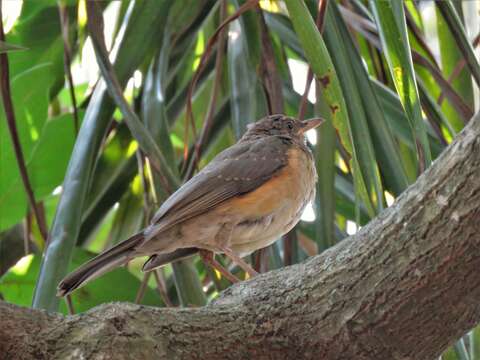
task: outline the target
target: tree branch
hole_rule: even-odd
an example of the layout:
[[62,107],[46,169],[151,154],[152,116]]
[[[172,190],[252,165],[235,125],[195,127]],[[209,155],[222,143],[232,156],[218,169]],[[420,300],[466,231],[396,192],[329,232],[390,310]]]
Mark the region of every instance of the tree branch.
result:
[[395,203],[353,236],[304,263],[267,273],[229,288],[214,302],[203,308],[183,309],[164,309],[117,303],[103,305],[83,314],[67,317],[0,303],[0,348],[6,356],[24,359],[36,358],[199,359],[284,359],[293,358],[336,359],[431,359],[439,356],[444,349],[480,321],[480,235],[480,115],[477,115],[440,157]]

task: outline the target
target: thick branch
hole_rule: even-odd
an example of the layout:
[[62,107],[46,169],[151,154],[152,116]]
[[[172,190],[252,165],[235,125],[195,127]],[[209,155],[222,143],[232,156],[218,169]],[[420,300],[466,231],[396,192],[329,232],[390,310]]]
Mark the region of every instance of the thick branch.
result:
[[65,317],[0,303],[0,353],[16,358],[163,359],[241,359],[245,358],[266,359],[309,358],[320,359],[433,359],[480,320],[480,206],[480,116],[477,115],[455,141],[427,171],[393,205],[355,235],[304,263],[268,273],[230,288],[215,302],[203,308],[189,309],[160,309],[127,304],[107,304],[80,315]]

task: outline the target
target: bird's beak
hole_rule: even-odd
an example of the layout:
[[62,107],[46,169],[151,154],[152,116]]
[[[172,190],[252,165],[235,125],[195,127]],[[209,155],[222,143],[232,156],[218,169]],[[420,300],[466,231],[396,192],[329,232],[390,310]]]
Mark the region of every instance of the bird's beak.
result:
[[313,129],[317,127],[325,121],[325,119],[321,118],[312,118],[314,119],[309,119],[301,121],[301,125],[300,132],[302,134],[309,130]]

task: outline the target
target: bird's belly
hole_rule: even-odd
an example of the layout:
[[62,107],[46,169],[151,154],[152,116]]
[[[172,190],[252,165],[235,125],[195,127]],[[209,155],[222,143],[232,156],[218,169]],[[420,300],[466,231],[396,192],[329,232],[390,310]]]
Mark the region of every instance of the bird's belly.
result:
[[253,191],[226,201],[213,210],[179,224],[161,234],[162,241],[146,243],[144,247],[148,252],[165,253],[184,247],[200,247],[214,251],[224,246],[230,247],[233,251],[242,256],[269,245],[293,228],[299,220],[306,205],[314,198],[315,190],[316,174],[313,159],[303,151],[299,149],[289,152],[289,164],[274,177]]
[[272,244],[281,236],[291,230],[299,220],[304,207],[304,205],[298,206],[287,206],[281,210],[277,211],[275,216],[269,215],[255,221],[247,220],[239,224],[233,229],[231,241],[230,242],[232,250],[241,256],[247,255],[256,250],[263,248]]

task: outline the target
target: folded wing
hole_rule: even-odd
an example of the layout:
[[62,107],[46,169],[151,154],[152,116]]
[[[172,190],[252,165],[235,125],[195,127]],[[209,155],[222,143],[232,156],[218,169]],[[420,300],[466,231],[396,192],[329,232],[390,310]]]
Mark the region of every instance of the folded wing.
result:
[[281,169],[287,165],[287,152],[291,145],[291,139],[283,136],[271,136],[252,142],[241,142],[221,153],[196,175],[186,183],[165,202],[156,213],[149,228],[145,230],[146,240],[167,229],[179,223],[192,218],[210,210],[219,204],[235,196],[247,193],[254,190],[271,178]]

